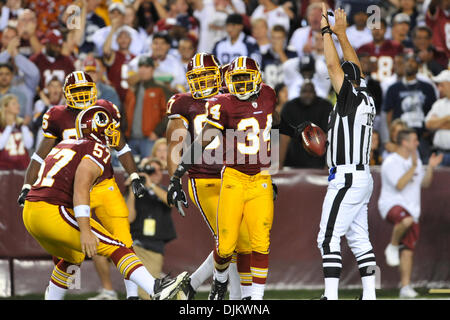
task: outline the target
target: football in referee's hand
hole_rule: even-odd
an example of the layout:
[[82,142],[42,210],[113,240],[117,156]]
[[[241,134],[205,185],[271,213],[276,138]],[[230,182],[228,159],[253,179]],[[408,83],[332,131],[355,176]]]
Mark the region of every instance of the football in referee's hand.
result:
[[326,151],[326,147],[327,137],[324,131],[318,126],[312,123],[306,126],[302,132],[301,137],[303,146],[306,151],[313,156],[320,157],[324,155]]

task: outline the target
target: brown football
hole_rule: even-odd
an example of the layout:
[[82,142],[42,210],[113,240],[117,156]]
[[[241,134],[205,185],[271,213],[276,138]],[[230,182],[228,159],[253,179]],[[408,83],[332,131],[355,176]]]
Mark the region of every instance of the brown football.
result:
[[302,133],[302,142],[303,146],[308,153],[314,156],[319,157],[323,156],[326,151],[326,147],[327,137],[324,131],[319,127],[312,123],[306,126]]

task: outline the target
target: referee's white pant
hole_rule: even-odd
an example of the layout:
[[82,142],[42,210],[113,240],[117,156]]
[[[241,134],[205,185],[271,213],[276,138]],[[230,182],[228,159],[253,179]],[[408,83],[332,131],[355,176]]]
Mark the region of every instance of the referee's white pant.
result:
[[355,165],[344,165],[337,166],[335,176],[329,183],[326,195],[323,203],[320,226],[317,242],[322,255],[324,269],[330,270],[330,276],[339,277],[340,271],[342,267],[341,261],[340,248],[341,237],[345,235],[348,244],[357,260],[359,268],[364,268],[364,276],[367,266],[375,265],[375,258],[369,238],[368,225],[368,205],[373,189],[373,180],[368,166],[361,166],[357,171]]

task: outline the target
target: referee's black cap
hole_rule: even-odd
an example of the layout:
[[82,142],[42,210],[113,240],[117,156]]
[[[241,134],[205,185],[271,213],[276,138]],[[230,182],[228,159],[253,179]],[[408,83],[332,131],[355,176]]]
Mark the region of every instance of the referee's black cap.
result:
[[354,81],[358,83],[360,82],[361,75],[360,68],[354,63],[350,61],[344,61],[341,66],[344,73],[346,79],[352,81]]

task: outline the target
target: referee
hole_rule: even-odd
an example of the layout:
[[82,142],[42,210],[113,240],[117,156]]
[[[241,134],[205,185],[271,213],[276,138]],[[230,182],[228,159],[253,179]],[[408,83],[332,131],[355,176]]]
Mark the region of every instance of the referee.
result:
[[[334,12],[335,22],[334,26],[329,26],[328,15],[326,5],[322,2],[322,18],[321,23],[326,63],[332,85],[337,95],[337,102],[329,116],[328,133],[327,162],[330,169],[329,182],[326,195],[323,203],[318,241],[318,246],[321,252],[325,285],[324,300],[338,300],[338,287],[342,266],[340,240],[342,236],[346,237],[348,244],[356,258],[362,282],[363,290],[362,299],[376,299],[375,288],[375,275],[376,267],[375,256],[369,239],[367,211],[373,187],[373,182],[369,167],[370,150],[373,127],[373,121],[376,111],[374,101],[367,89],[361,70],[360,63],[346,36],[347,21],[345,12],[341,8]],[[345,61],[341,64],[332,37],[332,33],[336,34],[341,46]]]

